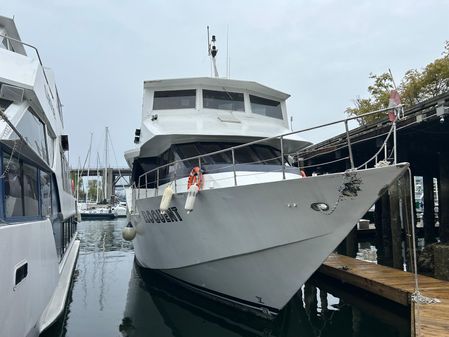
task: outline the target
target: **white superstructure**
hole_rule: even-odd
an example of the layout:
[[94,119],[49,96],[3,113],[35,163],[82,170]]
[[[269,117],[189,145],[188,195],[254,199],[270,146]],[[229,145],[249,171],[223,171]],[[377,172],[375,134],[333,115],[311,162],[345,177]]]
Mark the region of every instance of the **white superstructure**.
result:
[[[309,177],[300,168],[291,165],[291,159],[297,152],[310,144],[289,131],[285,100],[290,96],[254,82],[215,78],[190,78],[145,82],[141,127],[135,133],[136,148],[125,153],[125,157],[132,168],[133,188],[126,194],[131,221],[135,229],[134,245],[137,262],[145,268],[156,269],[194,290],[209,294],[219,300],[240,305],[267,314],[279,311],[348,233],[377,199],[381,190],[390,184],[408,166],[404,164]],[[125,235],[132,239],[130,226]]]
[[75,214],[76,207],[70,181],[68,163],[64,154],[68,149],[68,139],[63,130],[62,107],[52,71],[43,66],[36,48],[21,41],[13,20],[0,16],[0,155],[2,159],[0,165],[0,200],[0,279],[0,336],[13,337],[36,336],[50,325],[62,313],[78,251],[79,242],[74,239],[76,232]]

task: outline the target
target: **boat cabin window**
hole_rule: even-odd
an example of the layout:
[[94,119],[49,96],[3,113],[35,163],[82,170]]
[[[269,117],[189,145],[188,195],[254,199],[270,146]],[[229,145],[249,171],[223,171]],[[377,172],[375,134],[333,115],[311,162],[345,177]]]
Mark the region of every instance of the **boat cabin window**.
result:
[[[280,153],[279,151],[268,146],[255,144],[256,145],[246,146],[235,150],[234,155],[236,164],[264,164],[279,165],[281,164]],[[197,142],[199,143],[178,144],[174,146],[175,157],[177,154],[182,159],[222,150],[223,150],[239,144],[226,143],[204,142]],[[201,161],[203,165],[220,164],[232,164],[232,156],[231,151],[227,151],[213,155],[202,157]],[[182,163],[188,167],[198,166],[198,159],[194,159]]]
[[47,173],[43,171],[40,171],[40,190],[41,194],[42,212],[42,216],[46,217],[50,217],[51,216],[52,208],[52,203],[51,194],[52,196],[51,187],[51,176]]
[[24,216],[39,216],[39,199],[38,195],[37,174],[37,168],[30,165],[24,163],[22,167],[23,173],[23,184]]
[[244,111],[244,97],[243,93],[238,93],[225,91],[221,91],[203,90],[203,107],[205,108],[225,110],[238,111]]
[[252,113],[253,113],[265,116],[279,119],[283,119],[281,107],[281,103],[277,101],[272,100],[256,96],[250,95],[250,100]]
[[12,102],[7,100],[3,99],[0,98],[0,109],[4,111],[6,111],[6,110]]
[[22,118],[19,122],[17,126],[18,131],[23,135],[27,135],[25,137],[28,143],[43,160],[48,163],[48,157],[46,140],[46,136],[44,124],[34,113],[32,109],[28,108],[25,112]]
[[195,108],[196,92],[195,88],[190,90],[181,90],[159,91],[155,91],[154,94],[153,106],[153,110],[178,109]]
[[20,163],[17,158],[12,158],[9,154],[5,153],[3,155],[3,168],[9,167],[4,178],[4,191],[5,195],[4,200],[5,200],[4,209],[5,217],[23,216],[22,187],[22,180]]
[[11,219],[19,217],[26,217],[33,218],[50,216],[52,211],[52,202],[57,201],[57,196],[52,196],[52,176],[48,173],[31,164],[26,162],[14,155],[4,151],[1,156],[2,160],[2,170],[5,174],[2,180],[3,186],[3,217]]

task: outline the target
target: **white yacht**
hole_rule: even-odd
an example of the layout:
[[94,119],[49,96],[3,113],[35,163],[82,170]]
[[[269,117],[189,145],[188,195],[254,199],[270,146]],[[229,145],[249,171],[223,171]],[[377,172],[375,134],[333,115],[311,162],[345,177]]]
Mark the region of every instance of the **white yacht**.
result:
[[143,267],[158,270],[189,288],[230,304],[265,315],[276,314],[289,300],[342,240],[378,198],[381,192],[408,168],[407,163],[362,169],[353,168],[342,173],[312,176],[307,176],[298,166],[290,165],[292,156],[311,144],[289,130],[286,102],[289,95],[254,82],[216,78],[194,78],[148,81],[144,82],[142,124],[135,134],[137,147],[125,153],[125,157],[132,170],[133,185],[126,195],[132,225],[125,229],[134,243],[136,261]]
[[0,150],[1,154],[0,209],[0,335],[11,337],[36,336],[52,324],[63,310],[79,248],[79,241],[75,240],[76,232],[76,206],[70,181],[68,163],[64,154],[68,149],[68,139],[63,130],[62,107],[52,71],[43,66],[37,48],[21,41],[13,20],[0,16]]

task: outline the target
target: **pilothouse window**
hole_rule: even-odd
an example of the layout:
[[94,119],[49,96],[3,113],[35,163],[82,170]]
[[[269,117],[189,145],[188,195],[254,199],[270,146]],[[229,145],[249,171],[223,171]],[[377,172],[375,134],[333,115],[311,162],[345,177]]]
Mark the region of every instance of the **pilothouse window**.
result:
[[250,95],[251,109],[253,113],[265,116],[279,119],[283,119],[281,107],[281,103],[277,101],[272,100],[256,96]]
[[203,90],[203,107],[206,108],[225,110],[238,111],[244,111],[244,98],[243,93],[238,93],[225,91],[221,91]]
[[153,110],[180,109],[195,108],[196,94],[196,90],[192,89],[193,90],[182,90],[160,91],[155,91],[154,93]]

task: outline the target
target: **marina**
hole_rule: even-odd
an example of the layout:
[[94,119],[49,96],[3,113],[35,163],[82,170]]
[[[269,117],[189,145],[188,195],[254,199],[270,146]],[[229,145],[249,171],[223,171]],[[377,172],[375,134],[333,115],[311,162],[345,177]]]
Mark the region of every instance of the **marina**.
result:
[[[248,72],[237,66],[239,76],[231,77],[229,26],[222,41],[206,26],[207,48],[200,63],[210,74],[183,65],[196,44],[185,45],[190,33],[186,30],[172,52],[170,43],[157,41],[168,32],[145,28],[149,35],[142,35],[142,22],[151,26],[152,20],[124,21],[118,18],[103,27],[128,46],[126,53],[107,53],[99,63],[98,56],[109,47],[109,37],[86,49],[102,31],[92,31],[78,50],[67,49],[66,38],[58,39],[61,53],[69,59],[90,51],[87,62],[80,57],[78,74],[59,61],[62,55],[48,57],[62,75],[62,87],[43,56],[54,44],[51,39],[39,40],[43,49],[22,39],[14,18],[0,15],[0,268],[0,337],[157,336],[369,336],[404,337],[445,336],[449,334],[449,71],[449,40],[444,43],[442,54],[422,68],[403,70],[400,83],[388,66],[383,74],[369,74],[368,98],[357,97],[343,111],[335,94],[354,82],[348,70],[329,91],[326,72],[359,64],[348,52],[345,61],[321,60],[316,68],[320,84],[310,77],[307,90],[290,85],[293,68],[280,77],[278,67],[301,65],[281,53],[269,60],[270,47],[247,63]],[[149,66],[137,66],[147,43],[133,39],[153,37]],[[330,120],[319,115],[330,109],[345,113]],[[298,104],[297,97],[306,102],[309,95],[317,101],[305,109]],[[70,77],[83,74],[82,84],[74,90]],[[293,28],[289,34],[273,39],[285,42],[296,35]],[[156,61],[159,51],[165,49],[162,64]],[[297,43],[291,43],[292,55],[298,55]],[[267,38],[277,27],[267,24]],[[99,129],[105,129],[101,142],[96,137]],[[247,38],[245,51],[255,47]],[[71,25],[60,22],[61,31]],[[325,96],[316,94],[327,87]],[[61,102],[67,91],[69,100]]]
[[80,252],[74,278],[65,312],[62,318],[41,337],[112,336],[147,336],[149,332],[156,337],[178,336],[179,332],[184,336],[290,336],[294,335],[317,336],[377,336],[381,334],[387,337],[410,335],[410,314],[402,306],[359,295],[355,292],[314,277],[296,294],[275,320],[266,320],[197,295],[175,284],[167,283],[158,275],[138,268],[135,263],[132,244],[122,240],[121,231],[126,224],[124,218],[111,221],[86,221],[79,224]]

